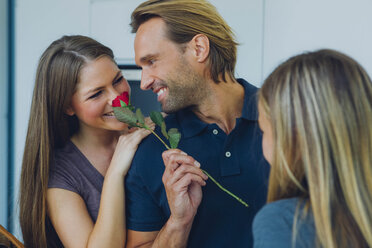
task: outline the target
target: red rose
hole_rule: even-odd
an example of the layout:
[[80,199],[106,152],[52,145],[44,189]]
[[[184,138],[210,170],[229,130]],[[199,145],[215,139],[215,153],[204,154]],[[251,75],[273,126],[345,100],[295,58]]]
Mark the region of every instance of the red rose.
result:
[[115,98],[112,102],[112,107],[119,107],[128,106],[129,104],[129,93],[127,92],[123,92],[123,93]]

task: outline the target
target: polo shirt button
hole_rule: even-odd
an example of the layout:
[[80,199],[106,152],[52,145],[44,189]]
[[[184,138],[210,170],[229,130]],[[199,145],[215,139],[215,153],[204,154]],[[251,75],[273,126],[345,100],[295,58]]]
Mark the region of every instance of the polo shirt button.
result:
[[225,156],[229,158],[230,156],[231,158],[231,154],[228,150],[225,154]]
[[218,130],[217,129],[213,129],[213,134],[216,135],[218,134]]

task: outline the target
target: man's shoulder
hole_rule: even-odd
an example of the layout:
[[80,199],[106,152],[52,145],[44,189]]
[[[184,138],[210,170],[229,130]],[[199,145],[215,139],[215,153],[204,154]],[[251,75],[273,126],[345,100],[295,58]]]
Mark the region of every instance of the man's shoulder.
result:
[[[139,146],[133,159],[133,165],[139,166],[137,165],[145,164],[149,162],[154,163],[162,163],[162,159],[161,155],[166,149],[164,145],[154,134],[150,134],[141,142]],[[166,125],[167,131],[171,128],[178,127],[177,119],[176,114],[170,114],[164,118]],[[163,136],[160,127],[157,125],[154,131],[164,142],[168,143],[167,139]]]
[[236,80],[244,87],[245,91],[247,91],[249,93],[253,94],[257,93],[257,92],[259,88],[254,85],[250,83],[246,80],[242,78],[237,78]]
[[[133,159],[135,161],[139,159],[143,159],[147,160],[149,159],[153,159],[153,157],[152,156],[156,154],[160,154],[164,151],[165,147],[164,146],[159,139],[157,139],[155,135],[151,134],[144,138],[143,140],[139,145],[135,155]],[[161,133],[160,128],[156,127],[154,131],[157,135],[163,139],[165,139]]]
[[243,118],[245,118],[249,120],[257,121],[258,119],[257,99],[257,95],[258,89],[257,87],[247,82],[246,80],[240,78],[236,80],[243,86],[244,90],[244,101],[242,114]]

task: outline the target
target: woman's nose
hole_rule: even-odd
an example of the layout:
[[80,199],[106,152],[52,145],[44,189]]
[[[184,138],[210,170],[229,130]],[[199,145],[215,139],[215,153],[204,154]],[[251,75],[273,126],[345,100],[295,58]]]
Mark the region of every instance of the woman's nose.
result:
[[120,95],[120,92],[119,92],[113,88],[113,89],[108,92],[108,95],[107,100],[109,105],[112,106],[112,102],[116,97]]

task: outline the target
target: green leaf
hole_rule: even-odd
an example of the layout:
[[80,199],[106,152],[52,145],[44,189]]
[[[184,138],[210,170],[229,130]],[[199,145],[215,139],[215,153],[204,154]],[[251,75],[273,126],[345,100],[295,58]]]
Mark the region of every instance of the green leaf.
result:
[[179,132],[177,128],[172,128],[170,129],[169,129],[168,133],[169,137],[169,141],[172,149],[178,148],[177,147],[179,142],[181,138],[181,134]]
[[140,108],[137,108],[136,112],[136,116],[139,123],[141,124],[145,124],[144,116],[143,115]]
[[154,111],[150,113],[150,117],[153,122],[161,128],[161,131],[163,135],[166,139],[169,139],[169,137],[166,131],[166,125],[163,117],[161,113],[156,111]]
[[135,107],[129,104],[127,107],[127,108],[133,112],[135,108]]
[[150,117],[153,122],[159,126],[161,126],[161,125],[164,121],[164,119],[160,112],[154,111],[153,110],[150,114]]
[[122,100],[120,100],[121,107],[126,107],[128,105]]
[[160,126],[161,127],[161,131],[164,137],[169,140],[169,137],[166,130],[166,126],[165,121],[163,121]]
[[113,108],[115,116],[119,121],[120,121],[128,124],[133,127],[138,127],[137,122],[137,118],[135,114],[129,109],[125,107],[115,107]]

